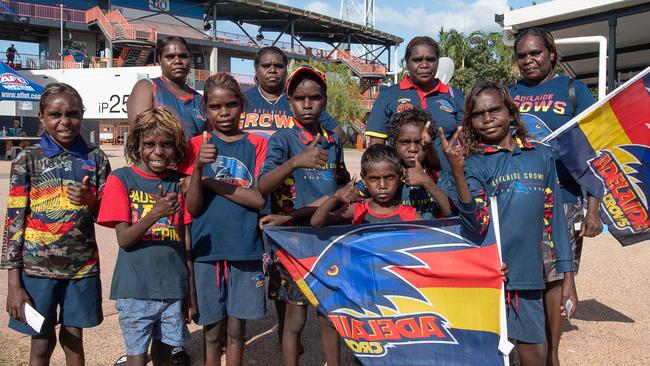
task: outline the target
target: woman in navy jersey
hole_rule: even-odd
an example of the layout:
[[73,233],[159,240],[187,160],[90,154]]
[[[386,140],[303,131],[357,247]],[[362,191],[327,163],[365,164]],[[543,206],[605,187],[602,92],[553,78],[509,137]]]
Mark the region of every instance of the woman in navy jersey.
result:
[[[417,106],[430,113],[433,119],[432,123],[442,128],[448,140],[458,126],[462,124],[463,119],[464,97],[461,91],[445,84],[435,77],[438,66],[439,50],[437,42],[428,36],[417,36],[412,39],[406,47],[404,60],[409,73],[400,83],[387,88],[380,93],[372,108],[368,120],[365,134],[370,137],[370,144],[385,143],[389,135],[386,126],[394,114]],[[451,178],[451,170],[440,145],[440,141],[436,139],[433,144],[440,159],[440,166],[432,166],[437,170],[441,170],[439,185],[451,198],[455,198],[454,182]]]
[[[555,73],[558,56],[553,36],[548,31],[532,28],[519,33],[516,38],[514,45],[517,65],[524,78],[509,87],[510,93],[521,114],[522,120],[526,123],[530,139],[539,141],[593,104],[595,100],[584,83]],[[577,274],[584,236],[593,237],[602,231],[598,200],[591,196],[587,196],[587,215],[584,214],[582,189],[570,174],[562,162],[558,160],[556,166],[561,190],[559,194],[563,204],[573,253],[574,270]],[[562,328],[562,318],[560,314],[560,307],[563,297],[561,283],[564,275],[556,270],[555,248],[545,242],[543,250],[546,289],[544,297],[546,316],[548,347],[548,365],[559,365],[558,351]]]
[[[285,93],[285,87],[287,76],[287,56],[282,50],[274,46],[259,49],[254,59],[256,87],[251,88],[244,93],[247,104],[241,120],[241,130],[261,135],[268,139],[276,130],[293,127],[293,114],[289,106],[288,99]],[[341,140],[345,143],[347,136],[334,118],[324,111],[320,121],[326,131],[334,132],[341,137]]]
[[162,106],[174,113],[183,124],[185,136],[188,140],[204,132],[206,118],[202,103],[202,97],[197,91],[186,85],[188,75],[190,71],[190,57],[189,46],[183,37],[172,36],[158,42],[156,52],[162,73],[162,77],[141,80],[136,83],[127,101],[127,110],[129,120],[132,124],[138,114],[155,106]]

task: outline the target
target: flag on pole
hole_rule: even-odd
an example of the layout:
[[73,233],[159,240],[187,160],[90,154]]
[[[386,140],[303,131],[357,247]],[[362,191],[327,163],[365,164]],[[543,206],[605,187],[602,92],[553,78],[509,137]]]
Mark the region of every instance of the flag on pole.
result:
[[430,221],[335,226],[323,228],[299,227],[264,227],[265,239],[272,247],[301,290],[321,314],[326,314],[346,344],[364,365],[507,365],[507,357],[498,350],[507,341],[499,249],[493,224],[487,236],[481,237],[465,233],[458,218]]
[[650,220],[648,216],[648,198],[650,194],[650,68],[647,68],[603,99],[599,101],[546,138],[552,145],[556,153],[573,176],[588,192],[601,200],[601,218],[615,238],[624,246],[650,239]]

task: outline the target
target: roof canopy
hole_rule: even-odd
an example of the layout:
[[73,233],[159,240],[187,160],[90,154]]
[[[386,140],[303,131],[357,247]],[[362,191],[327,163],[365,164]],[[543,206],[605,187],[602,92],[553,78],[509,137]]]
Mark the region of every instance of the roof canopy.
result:
[[[293,20],[293,33],[303,41],[312,41],[334,43],[350,41],[354,43],[395,46],[403,42],[403,39],[397,36],[355,23],[312,12],[298,8],[262,0],[219,0],[208,3],[207,7],[217,4],[217,20],[228,20],[233,22],[246,23],[260,26],[262,31],[291,33],[291,20]],[[211,14],[211,10],[207,8],[205,14]]]
[[[497,15],[497,22],[501,24],[506,32],[514,34],[524,29],[535,27],[541,27],[552,32],[556,39],[575,37],[601,35],[608,39],[609,54],[616,55],[608,60],[608,90],[629,79],[638,72],[650,65],[650,1],[632,0],[598,0],[570,1],[556,0],[507,12],[502,15]],[[591,85],[596,85],[598,68],[598,46],[587,44],[558,45],[558,52],[564,69],[573,76]]]

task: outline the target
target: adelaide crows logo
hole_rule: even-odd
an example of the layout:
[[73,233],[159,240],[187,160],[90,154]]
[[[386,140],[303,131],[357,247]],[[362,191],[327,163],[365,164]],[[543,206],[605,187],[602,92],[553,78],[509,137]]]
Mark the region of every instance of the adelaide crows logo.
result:
[[244,187],[250,187],[253,181],[252,176],[246,165],[236,158],[219,155],[215,162],[204,168],[204,175],[210,177],[228,184]]
[[[451,325],[445,317],[437,312],[426,293],[431,286],[431,271],[440,264],[433,259],[432,254],[454,248],[466,248],[475,246],[468,243],[457,233],[441,228],[405,223],[373,225],[356,228],[338,237],[329,244],[314,261],[309,272],[304,278],[310,300],[326,311],[335,328],[358,357],[380,357],[386,355],[390,349],[404,344],[433,343],[458,344],[451,331]],[[376,253],[379,248],[390,255],[377,257]],[[381,291],[376,287],[375,283],[381,283]]]

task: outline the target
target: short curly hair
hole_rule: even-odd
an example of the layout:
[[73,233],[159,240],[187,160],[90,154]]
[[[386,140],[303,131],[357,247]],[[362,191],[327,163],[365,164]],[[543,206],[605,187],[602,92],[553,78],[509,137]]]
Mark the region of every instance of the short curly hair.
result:
[[388,143],[393,146],[396,146],[397,139],[402,126],[410,124],[420,127],[424,127],[427,122],[431,122],[428,132],[432,139],[435,139],[436,133],[436,125],[432,118],[430,113],[415,105],[414,107],[397,113],[393,115],[387,125],[388,137]]
[[154,107],[154,108],[144,111],[137,115],[133,125],[132,124],[125,148],[125,156],[128,163],[135,164],[139,163],[142,159],[140,155],[140,148],[141,142],[144,136],[162,133],[167,134],[172,137],[174,141],[175,151],[174,161],[177,163],[184,159],[187,146],[182,124],[175,114],[163,107]]
[[376,144],[367,148],[361,158],[361,170],[360,168],[361,177],[365,177],[370,164],[379,162],[386,161],[394,165],[398,176],[402,177],[401,160],[396,150],[391,146],[380,144]]

